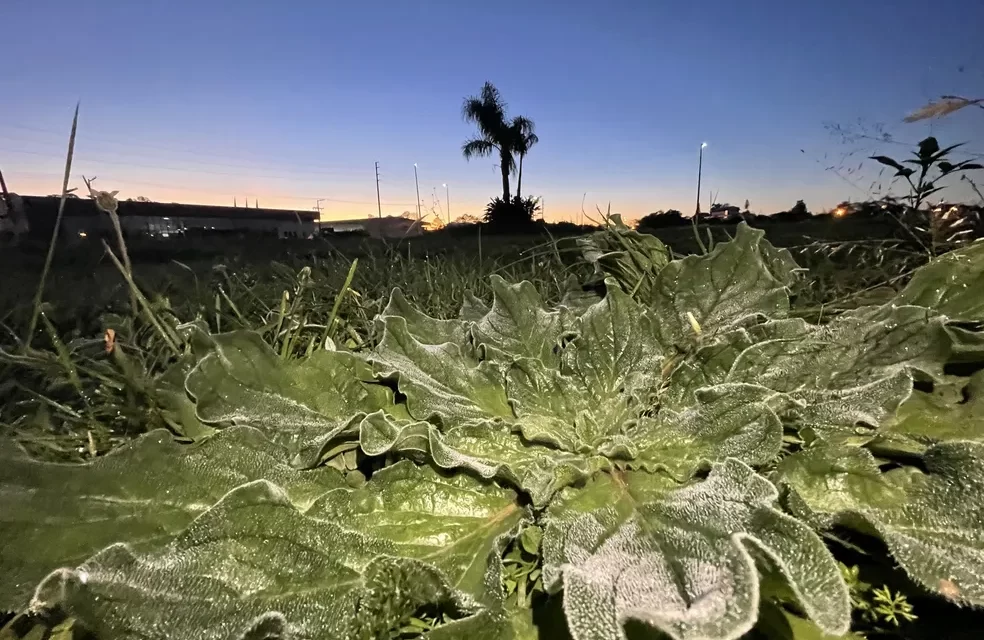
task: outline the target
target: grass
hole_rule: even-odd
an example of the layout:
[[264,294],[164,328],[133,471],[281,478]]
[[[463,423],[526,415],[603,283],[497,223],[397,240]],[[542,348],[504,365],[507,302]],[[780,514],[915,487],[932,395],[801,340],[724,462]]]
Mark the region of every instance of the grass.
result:
[[[380,337],[374,321],[396,286],[429,316],[454,317],[470,292],[489,303],[492,299],[489,276],[496,273],[509,281],[530,280],[549,304],[557,304],[578,284],[591,279],[592,268],[584,262],[572,238],[487,236],[438,233],[393,244],[357,238],[307,241],[207,241],[163,243],[132,239],[128,243],[129,264],[124,264],[108,245],[94,243],[62,248],[53,260],[28,251],[0,256],[8,285],[0,294],[0,395],[0,436],[16,439],[38,458],[69,462],[90,460],[149,430],[166,427],[181,436],[179,413],[189,408],[182,382],[195,349],[196,331],[220,332],[246,328],[258,331],[283,359],[302,358],[328,341],[355,350],[372,347]],[[931,257],[920,245],[888,234],[882,239],[818,238],[820,227],[790,224],[768,229],[770,241],[788,247],[804,271],[792,291],[793,313],[819,321],[860,304],[878,302],[903,287],[909,273]],[[518,601],[531,596],[540,569],[515,548],[508,557],[506,587]],[[698,250],[693,231],[688,227],[660,233],[676,255]],[[700,230],[709,243],[726,240],[733,229],[719,226]],[[900,595],[884,591],[887,604],[872,603],[895,616]],[[47,283],[41,304],[30,304],[41,271]],[[423,631],[438,620],[416,620]],[[416,637],[420,630],[410,624],[405,637]]]
[[[438,233],[393,244],[358,238],[287,242],[259,241],[128,242],[133,275],[108,246],[91,244],[63,248],[56,261],[43,263],[47,294],[43,304],[27,305],[37,285],[37,256],[8,252],[0,266],[8,275],[0,304],[6,311],[0,319],[0,428],[42,458],[78,461],[102,454],[141,432],[171,425],[172,397],[160,390],[188,358],[194,325],[213,333],[243,328],[257,330],[282,358],[301,357],[328,341],[356,350],[371,347],[379,337],[373,321],[397,286],[429,316],[455,316],[469,291],[487,302],[491,300],[489,276],[496,273],[510,281],[531,280],[549,304],[558,303],[576,282],[585,282],[591,273],[571,239],[542,236],[490,236]],[[769,239],[788,246],[806,272],[792,293],[796,313],[816,320],[863,302],[873,302],[904,284],[906,273],[927,260],[925,254],[898,241],[818,241],[789,225],[776,226]],[[664,239],[678,255],[697,249],[691,228],[665,230]],[[719,226],[709,231],[715,242],[728,239],[729,227]]]

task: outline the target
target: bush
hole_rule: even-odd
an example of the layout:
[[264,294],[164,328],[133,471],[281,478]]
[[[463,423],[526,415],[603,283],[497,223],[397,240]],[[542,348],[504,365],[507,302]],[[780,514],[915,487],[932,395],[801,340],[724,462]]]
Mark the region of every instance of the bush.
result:
[[531,226],[535,213],[540,210],[539,199],[531,197],[523,198],[514,196],[510,201],[506,201],[499,197],[493,198],[487,206],[484,221],[497,230],[508,230],[512,231],[517,229]]

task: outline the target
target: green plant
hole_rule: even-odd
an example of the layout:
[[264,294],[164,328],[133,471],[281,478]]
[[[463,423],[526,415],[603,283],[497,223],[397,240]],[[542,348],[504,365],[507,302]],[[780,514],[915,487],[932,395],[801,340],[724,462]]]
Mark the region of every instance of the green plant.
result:
[[887,586],[875,587],[861,579],[859,567],[840,564],[841,572],[850,593],[852,607],[861,624],[866,627],[865,631],[883,633],[887,630],[883,626],[888,625],[896,629],[905,623],[915,621],[918,617],[904,594],[894,592]]
[[[953,163],[948,159],[951,152],[961,147],[963,143],[941,148],[935,137],[930,136],[920,142],[917,151],[913,153],[913,158],[900,162],[884,155],[871,156],[871,159],[896,170],[895,177],[903,177],[911,189],[907,197],[908,203],[913,209],[919,209],[929,196],[940,191],[945,187],[939,183],[941,179],[967,171],[982,169],[984,166],[969,160]],[[903,166],[906,164],[911,165],[916,168]],[[916,180],[912,181],[915,174]]]
[[[678,640],[738,638],[775,614],[833,635],[848,632],[852,611],[847,583],[819,533],[836,525],[878,536],[909,578],[944,601],[984,606],[984,425],[970,414],[958,433],[939,431],[950,404],[914,406],[914,383],[953,381],[947,363],[984,361],[981,306],[964,292],[984,276],[984,244],[974,244],[926,266],[892,301],[851,310],[820,326],[790,316],[787,288],[794,279],[792,258],[763,241],[763,233],[740,225],[736,237],[703,254],[672,261],[622,228],[590,248],[605,279],[597,297],[548,306],[532,284],[491,277],[492,303],[466,296],[458,317],[439,319],[423,314],[397,289],[375,321],[383,337],[363,354],[324,346],[286,359],[255,331],[208,334],[201,326],[188,327],[189,366],[180,373],[193,419],[208,427],[189,447],[161,429],[83,465],[58,465],[32,459],[10,442],[0,442],[0,609],[60,610],[103,637],[154,635],[171,638],[385,638],[417,633],[434,638],[626,638],[629,630],[658,631]],[[562,598],[559,628],[545,628],[542,614]],[[901,617],[904,604],[887,592],[877,605]],[[631,254],[641,246],[651,253],[644,262]]]

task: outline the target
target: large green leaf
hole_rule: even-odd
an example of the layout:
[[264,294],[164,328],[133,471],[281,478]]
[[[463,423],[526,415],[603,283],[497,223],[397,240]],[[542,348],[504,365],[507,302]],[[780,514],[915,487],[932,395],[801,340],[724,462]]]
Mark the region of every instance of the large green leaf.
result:
[[[785,274],[780,280],[773,271],[779,268],[771,253],[768,262],[760,249],[765,244],[764,232],[741,224],[734,240],[717,245],[708,255],[692,256],[669,263],[657,276],[652,297],[646,301],[653,307],[661,344],[688,351],[701,338],[706,339],[756,317],[781,318],[787,314],[789,306]],[[691,318],[697,323],[697,327],[692,326]]]
[[286,452],[255,429],[241,427],[226,429],[195,445],[178,445],[167,431],[156,430],[105,456],[81,466],[34,461],[15,446],[5,442],[0,449],[0,529],[0,609],[15,610],[26,603],[27,597],[43,575],[60,566],[75,565],[110,543],[124,541],[134,548],[165,543],[232,489],[244,483],[263,478],[278,483],[296,504],[306,507],[327,490],[342,485],[342,477],[333,469],[320,469],[302,474],[288,466]]
[[822,327],[811,327],[801,332],[789,325],[790,335],[758,341],[744,349],[733,362],[726,379],[731,382],[750,382],[784,394],[789,401],[784,414],[787,419],[822,432],[830,429],[849,430],[860,424],[874,429],[894,413],[911,392],[912,370],[919,370],[940,375],[949,348],[940,318],[923,308],[888,306],[845,315]]
[[719,461],[731,457],[755,465],[767,464],[779,453],[782,437],[782,426],[770,403],[775,393],[763,387],[743,384],[722,384],[699,390],[695,396],[696,403],[682,411],[663,409],[654,420],[643,420],[628,430],[627,439],[633,449],[639,447],[631,456],[636,464],[648,469],[661,469],[682,480],[689,478],[706,461]]
[[185,383],[188,392],[195,398],[198,418],[209,424],[252,426],[262,430],[273,440],[288,447],[292,454],[292,463],[302,468],[317,465],[333,438],[349,435],[354,438],[358,421],[367,413],[385,407],[398,412],[401,408],[393,406],[391,390],[381,385],[364,383],[372,380],[371,369],[357,356],[344,352],[319,350],[302,360],[282,361],[255,332],[239,331],[213,336],[214,345],[189,374]]
[[937,384],[932,391],[916,390],[901,406],[896,415],[883,426],[881,433],[903,435],[925,443],[933,443],[949,440],[967,440],[984,441],[984,371],[978,371],[969,378],[955,377]]
[[474,324],[475,344],[506,358],[526,357],[538,359],[549,365],[555,365],[559,358],[561,339],[565,332],[560,311],[548,311],[544,308],[541,297],[531,282],[526,281],[515,284],[508,284],[499,275],[493,275],[490,280],[495,296],[493,305],[486,315]]
[[498,540],[515,527],[526,514],[524,509],[517,504],[515,493],[490,484],[479,482],[466,474],[446,476],[426,467],[418,467],[407,460],[374,473],[371,482],[358,489],[339,489],[326,493],[305,514],[311,517],[339,524],[345,529],[357,533],[365,533],[393,544],[397,555],[415,559],[437,566],[453,587],[480,601],[487,598],[486,576],[489,556],[499,549]]
[[364,638],[382,636],[425,605],[450,607],[466,617],[457,624],[482,639],[500,637],[492,612],[451,588],[440,571],[427,563],[400,557],[393,542],[301,514],[279,487],[263,480],[246,484],[229,493],[169,545],[139,554],[124,543],[108,547],[77,568],[54,571],[38,588],[33,601],[35,609],[60,606],[105,637],[140,637],[222,639]]
[[384,334],[380,344],[370,357],[380,377],[395,377],[400,391],[407,396],[407,406],[412,417],[421,420],[436,420],[449,427],[475,419],[511,418],[513,414],[505,395],[503,365],[478,360],[469,353],[469,347],[451,342],[435,345],[422,342],[413,335],[406,320],[400,316],[385,316],[381,318],[384,328]]
[[382,316],[400,316],[406,321],[408,330],[420,342],[424,344],[436,345],[450,342],[461,345],[465,344],[468,340],[469,323],[465,321],[456,319],[437,319],[423,313],[408,301],[401,289],[397,288],[392,291],[388,305],[384,310]]
[[908,466],[882,472],[876,459],[865,449],[834,445],[814,447],[785,458],[777,472],[778,482],[789,490],[789,504],[794,511],[818,526],[828,526],[836,523],[875,533],[882,538],[897,561],[916,582],[957,602],[984,606],[984,445],[970,442],[950,442],[932,446],[923,455],[924,471]]
[[443,433],[428,422],[396,421],[380,411],[367,417],[360,426],[360,442],[363,450],[370,455],[382,455],[392,451],[423,459],[429,458],[437,465],[445,469],[466,469],[485,479],[495,479],[510,484],[528,495],[534,507],[544,508],[556,492],[564,487],[587,480],[597,471],[610,466],[607,459],[599,455],[583,455],[524,442],[514,431],[513,427],[504,423],[479,422],[460,425]]
[[850,601],[836,564],[821,541],[808,527],[773,507],[778,494],[772,484],[738,461],[730,460],[714,468],[707,480],[677,489],[661,478],[644,474],[605,475],[581,491],[566,490],[549,510],[544,543],[544,579],[549,590],[564,589],[564,607],[573,638],[624,638],[623,625],[632,620],[652,627],[677,640],[738,638],[754,625],[758,611],[760,573],[776,574],[784,580],[805,612],[820,628],[832,633],[845,633],[850,623]]
[[984,296],[980,295],[984,287],[984,240],[979,240],[969,245],[943,255],[917,270],[896,300],[897,304],[915,305],[930,308],[955,321],[984,321]]

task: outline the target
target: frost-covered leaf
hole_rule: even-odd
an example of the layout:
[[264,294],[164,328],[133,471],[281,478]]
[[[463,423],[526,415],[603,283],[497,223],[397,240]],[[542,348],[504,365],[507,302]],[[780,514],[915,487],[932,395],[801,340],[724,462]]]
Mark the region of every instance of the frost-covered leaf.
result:
[[600,455],[577,454],[524,442],[509,424],[485,422],[463,424],[443,433],[431,424],[424,422],[395,421],[380,411],[367,417],[360,426],[360,444],[368,455],[382,455],[393,451],[414,457],[430,458],[435,464],[445,469],[466,469],[485,479],[495,479],[513,486],[529,495],[534,507],[543,508],[559,489],[587,480],[598,470],[610,467],[609,461]]
[[[144,637],[217,639],[368,638],[383,636],[425,605],[450,606],[465,618],[453,624],[476,636],[490,639],[503,636],[495,621],[503,614],[490,610],[449,585],[441,571],[427,562],[399,556],[402,546],[369,530],[352,531],[337,523],[303,515],[279,487],[263,480],[243,485],[227,495],[166,546],[140,553],[124,544],[110,546],[78,567],[54,572],[38,587],[34,600],[35,609],[59,605],[105,637]],[[453,548],[436,553],[455,558],[454,540],[468,540],[455,514],[451,513],[450,531],[429,530],[436,538],[423,544],[432,547],[445,535]],[[421,513],[416,526],[421,534],[428,530],[427,519],[437,517]],[[381,529],[400,539],[391,521],[380,521]],[[475,564],[488,563],[488,557],[475,557]],[[414,534],[404,531],[403,541],[410,542]],[[465,573],[470,581],[474,574],[470,567]],[[498,561],[498,555],[493,553],[489,565]],[[487,550],[471,546],[478,555]]]
[[790,325],[791,335],[756,342],[744,349],[732,364],[727,376],[728,382],[748,382],[763,386],[785,395],[790,402],[783,416],[801,426],[823,431],[831,429],[849,430],[858,425],[875,428],[894,413],[911,392],[912,369],[940,374],[948,349],[940,318],[919,307],[889,307],[843,315],[827,325],[798,332]]
[[765,464],[778,455],[781,446],[782,425],[770,405],[774,392],[760,386],[741,384],[723,384],[698,390],[695,403],[682,412],[664,408],[655,419],[643,420],[628,430],[627,438],[638,451],[633,457],[635,464],[651,470],[662,469],[681,480],[686,480],[706,461],[722,461],[726,458],[735,458],[753,465]]
[[491,350],[494,357],[507,358],[536,358],[549,365],[555,365],[559,358],[561,337],[565,333],[560,311],[547,311],[544,307],[540,295],[529,281],[512,284],[506,283],[499,275],[493,275],[490,280],[495,295],[493,305],[486,315],[476,322],[473,329],[475,344]]
[[540,360],[517,360],[508,376],[507,389],[519,429],[527,439],[574,452],[598,451],[613,437],[621,435],[647,407],[648,398],[660,382],[664,358],[662,346],[657,342],[652,322],[646,310],[619,289],[610,281],[605,298],[588,308],[574,323],[575,337],[562,354],[562,368],[548,368]]
[[436,345],[450,342],[461,345],[467,343],[469,325],[466,321],[458,319],[439,319],[426,315],[409,302],[401,289],[396,288],[391,293],[388,305],[384,310],[382,316],[401,316],[406,322],[408,331],[421,343],[431,345]]
[[949,442],[932,446],[922,455],[925,471],[912,467],[902,467],[882,472],[876,459],[866,449],[844,446],[818,446],[785,458],[777,471],[777,480],[790,491],[788,499],[791,508],[818,526],[836,524],[877,532],[897,561],[914,580],[925,587],[959,603],[984,605],[984,445],[970,442]]
[[[696,344],[700,335],[705,339],[735,327],[755,317],[782,318],[788,313],[789,303],[785,280],[780,280],[772,271],[777,268],[773,255],[767,262],[760,248],[765,244],[763,231],[750,228],[743,223],[739,225],[735,239],[718,245],[708,255],[698,256],[694,255],[669,263],[657,277],[652,296],[647,301],[654,311],[661,343],[668,347],[673,346],[685,350]],[[691,316],[700,328],[699,333],[690,321]]]
[[984,371],[978,371],[969,378],[954,378],[937,384],[932,391],[915,390],[899,409],[896,415],[883,426],[880,432],[901,435],[926,443],[933,443],[949,440],[961,440],[984,441]]
[[915,305],[930,308],[954,321],[984,321],[984,296],[980,295],[984,287],[984,240],[979,240],[970,245],[943,255],[917,270],[896,300],[896,304]]
[[758,611],[760,571],[780,575],[810,618],[824,631],[845,633],[851,620],[848,592],[833,559],[819,538],[808,527],[774,508],[777,493],[773,485],[738,461],[730,460],[714,468],[707,480],[676,489],[659,477],[637,473],[603,477],[579,492],[568,490],[550,508],[544,540],[544,580],[549,590],[564,589],[564,606],[573,638],[625,638],[624,625],[631,620],[659,629],[675,640],[738,638],[754,625]]
[[4,443],[0,450],[0,573],[0,609],[15,610],[25,604],[32,589],[45,574],[60,566],[76,564],[111,543],[123,540],[135,548],[165,543],[237,485],[263,478],[278,483],[295,503],[307,507],[323,492],[344,483],[337,471],[324,468],[301,474],[287,465],[287,452],[253,428],[237,427],[224,430],[196,445],[178,445],[167,431],[156,430],[107,455],[81,465],[58,464],[34,461],[12,444]]
[[574,325],[575,337],[564,353],[565,368],[592,395],[592,402],[597,402],[608,396],[619,394],[635,395],[651,390],[660,377],[660,371],[666,357],[665,351],[657,339],[653,320],[644,308],[610,281],[604,298],[586,309]]
[[384,377],[395,377],[400,391],[407,396],[407,406],[412,417],[420,420],[437,419],[448,427],[470,421],[494,418],[510,418],[513,414],[506,397],[502,365],[481,361],[468,354],[465,347],[456,343],[427,344],[417,339],[411,334],[406,320],[400,316],[385,316],[381,319],[385,328],[381,343],[370,357],[377,370],[377,375]]
[[371,370],[362,360],[350,353],[325,350],[316,351],[303,360],[282,361],[258,334],[246,330],[213,336],[214,346],[188,375],[185,385],[190,395],[195,398],[198,418],[208,424],[252,426],[262,430],[273,440],[288,447],[292,453],[292,463],[301,468],[317,464],[332,439],[346,435],[354,436],[358,420],[367,413],[385,407],[400,411],[392,405],[392,392],[384,386],[364,383],[372,380]]
[[488,557],[499,549],[498,540],[515,527],[526,514],[524,509],[517,504],[515,493],[488,483],[483,483],[466,474],[444,476],[427,467],[418,467],[407,460],[377,472],[367,484],[358,489],[339,489],[327,492],[305,513],[310,517],[336,523],[353,532],[368,534],[393,544],[397,555],[416,559],[436,566],[454,587],[480,601],[486,598]]

